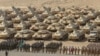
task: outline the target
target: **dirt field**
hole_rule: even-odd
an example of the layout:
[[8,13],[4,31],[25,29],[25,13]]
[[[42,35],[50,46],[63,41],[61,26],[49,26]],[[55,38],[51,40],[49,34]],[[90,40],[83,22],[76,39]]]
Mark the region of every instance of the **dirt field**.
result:
[[89,0],[0,0],[0,6],[5,7],[3,6],[7,7],[15,5],[16,6],[25,6],[25,7],[30,5],[38,7],[40,7],[44,5],[48,5],[52,7],[60,6],[65,7],[69,7],[75,5],[73,6],[83,7],[89,5],[87,6],[93,7],[97,9],[100,9],[100,5],[99,7],[100,3],[99,4],[100,0],[91,0],[93,1]]
[[[31,5],[32,6],[36,6],[34,7],[40,8],[40,7],[45,5],[46,6],[54,7],[58,6],[67,7],[65,8],[75,5],[73,6],[83,7],[88,6],[92,7],[96,9],[100,9],[100,0],[0,0],[0,7],[4,7],[5,8],[13,6],[17,6],[24,7],[22,6],[26,7]],[[82,42],[75,42],[69,41],[65,41],[64,40],[63,45],[70,46],[87,46],[85,45],[90,44],[86,41]],[[30,44],[36,41],[27,41],[27,43],[31,43]],[[51,42],[49,41],[45,41],[45,43]]]

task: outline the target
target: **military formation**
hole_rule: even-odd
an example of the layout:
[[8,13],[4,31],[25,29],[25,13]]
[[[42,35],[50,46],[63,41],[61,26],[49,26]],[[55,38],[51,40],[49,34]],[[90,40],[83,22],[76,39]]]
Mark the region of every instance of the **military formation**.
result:
[[[45,47],[43,43],[44,42],[37,42],[35,43],[29,46],[31,47],[29,48],[28,51],[29,52],[33,51],[31,52],[37,53],[41,53],[39,52],[46,53],[57,54],[57,53],[69,55],[77,55],[90,56],[99,56],[100,54],[100,47],[99,49],[100,45],[100,44],[90,44],[86,46],[81,47],[69,46],[62,46],[62,43],[54,42],[48,43]],[[22,50],[25,51],[24,49],[20,49],[22,52]],[[31,48],[33,49],[31,50],[30,48]],[[23,46],[24,46],[24,45],[23,44]],[[95,47],[95,45],[96,45],[96,46]]]
[[[2,9],[1,7],[0,12],[0,34],[1,32],[0,37],[2,39],[22,39],[29,40],[27,39],[43,40],[51,40],[49,39],[58,40],[82,40],[86,38],[90,37],[94,34],[90,34],[89,36],[90,31],[95,31],[100,32],[99,30],[100,30],[100,11],[89,7],[88,6],[84,8],[81,8],[73,6],[70,8],[64,8],[57,6],[59,7],[53,8],[45,6],[41,7],[43,8],[38,8],[40,9],[30,6],[26,7],[28,8],[22,8],[24,7],[21,8],[12,6],[10,9]],[[100,36],[99,37],[96,38],[98,39]],[[100,34],[99,32],[99,36]]]
[[2,41],[0,44],[0,51],[5,50],[12,50],[17,48],[18,42],[19,41],[13,40],[9,40],[5,41]]
[[62,54],[80,55],[80,54],[83,55],[99,55],[100,53],[100,44],[89,44],[88,46],[84,46],[80,48],[81,47],[67,46],[63,46],[61,42],[58,43],[54,42],[49,43],[45,45],[44,42],[38,42],[31,44],[31,45],[24,42],[26,40],[59,40],[68,40],[81,41],[85,39],[87,39],[89,41],[100,41],[100,11],[89,7],[81,8],[73,6],[71,8],[67,8],[59,7],[59,6],[55,8],[48,7],[44,6],[42,8],[38,8],[40,9],[30,6],[29,6],[26,8],[21,8],[13,6],[9,9],[0,9],[0,39],[7,39],[7,41],[4,41],[0,43],[0,50],[12,50],[17,49],[17,51],[34,52],[39,52],[54,53],[58,53],[58,52]]
[[3,41],[0,43],[0,51],[8,50],[7,51],[13,50],[17,50],[19,52],[31,52],[38,53],[42,52],[43,53],[47,53],[56,54],[57,53],[69,55],[82,55],[85,56],[83,55],[88,56],[90,55],[91,56],[97,56],[95,55],[99,56],[100,54],[100,44],[98,43],[93,43],[89,44],[86,46],[79,47],[71,46],[65,46],[61,43],[63,42],[51,42],[45,45],[45,43],[40,41],[41,42],[36,42],[32,44],[25,43],[24,40],[21,40],[17,41],[19,40],[9,39],[11,40]]

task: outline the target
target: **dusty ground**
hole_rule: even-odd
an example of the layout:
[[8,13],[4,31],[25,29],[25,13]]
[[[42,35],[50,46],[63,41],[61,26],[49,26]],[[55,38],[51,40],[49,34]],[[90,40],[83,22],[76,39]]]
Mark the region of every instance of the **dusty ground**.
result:
[[[88,6],[92,7],[96,9],[100,9],[100,0],[91,0],[93,1],[89,0],[0,0],[0,7],[6,7],[4,8],[10,7],[14,5],[15,6],[21,6],[22,8],[22,6],[26,7],[31,5],[32,6],[38,7],[38,8],[45,5],[47,6],[54,7],[58,6],[67,7],[65,8],[75,5],[73,6],[83,7]],[[69,41],[65,41],[64,40],[63,45],[70,46],[87,46],[85,45],[90,44],[86,41],[82,42],[75,42]],[[27,41],[27,43],[31,43],[30,44],[36,41]],[[45,41],[45,43],[51,42],[49,41]]]
[[[55,54],[45,53],[41,52],[37,53],[31,52],[19,52],[13,51],[9,51],[9,52],[8,56],[82,56],[80,55],[73,55],[61,54],[57,53]],[[4,51],[0,51],[0,56],[5,56],[5,52]]]
[[89,0],[0,0],[0,6],[5,7],[3,6],[7,7],[15,5],[16,6],[27,6],[32,5],[33,6],[40,7],[44,5],[48,5],[52,7],[60,6],[65,7],[69,7],[75,5],[73,6],[83,7],[89,5],[87,6],[93,7],[97,9],[100,9],[100,5],[99,7],[100,3],[99,4],[100,0],[91,0],[93,1]]

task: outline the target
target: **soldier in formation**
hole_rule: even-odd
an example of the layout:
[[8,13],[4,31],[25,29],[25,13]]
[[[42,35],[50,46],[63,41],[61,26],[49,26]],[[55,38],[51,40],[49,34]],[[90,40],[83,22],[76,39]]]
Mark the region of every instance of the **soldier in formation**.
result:
[[62,46],[64,47],[59,49],[60,53],[67,54],[72,54],[70,55],[76,54],[74,55],[79,54],[80,54],[80,50],[82,50],[78,47],[68,46],[70,47],[64,46]]

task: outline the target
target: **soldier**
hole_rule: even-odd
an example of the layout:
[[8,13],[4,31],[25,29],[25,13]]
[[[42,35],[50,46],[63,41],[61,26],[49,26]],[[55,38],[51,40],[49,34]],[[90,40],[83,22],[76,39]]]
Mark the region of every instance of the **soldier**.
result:
[[97,46],[95,50],[95,55],[97,55]]
[[61,46],[59,49],[60,55],[62,51],[62,50]]
[[96,55],[96,47],[94,47],[94,54],[93,52],[94,56]]
[[5,54],[5,56],[8,56],[8,51],[6,51]]
[[87,50],[86,54],[89,56],[90,54],[90,47],[88,47]]
[[77,49],[76,46],[74,49],[75,53],[76,56]]
[[66,50],[65,51],[66,47],[64,45],[63,50],[63,54],[64,54]]
[[84,45],[81,49],[81,53],[83,56],[84,52]]
[[87,55],[88,49],[87,47],[84,47],[84,54]]
[[18,48],[20,49],[21,52],[24,44],[24,40],[20,40]]
[[0,44],[0,52],[1,50],[1,42]]
[[94,47],[92,47],[91,55],[94,55]]
[[99,56],[99,52],[100,54],[98,47],[97,49],[97,56]]
[[66,46],[66,54],[68,54],[68,48]]
[[99,51],[98,55],[100,55],[100,47],[99,49],[98,53]]
[[78,50],[78,56],[80,53],[80,48],[78,46],[77,52]]
[[[46,53],[49,53],[50,52],[50,48],[47,48],[46,51]],[[52,53],[53,53],[53,52],[52,51]]]
[[98,53],[99,51],[98,55],[100,55],[100,47],[99,49]]
[[42,51],[44,54],[44,47],[42,47]]
[[92,47],[89,47],[89,55],[92,55]]
[[91,53],[91,47],[89,47],[88,51],[88,55],[92,54]]
[[46,48],[46,54],[48,52],[48,48]]
[[74,47],[71,47],[71,53],[72,55],[74,51]]
[[69,51],[68,49],[70,55],[71,53],[71,47],[69,45]]
[[92,47],[90,47],[90,53],[89,51],[90,54],[88,55],[92,55]]
[[55,49],[50,49],[51,54],[52,53],[55,53]]

